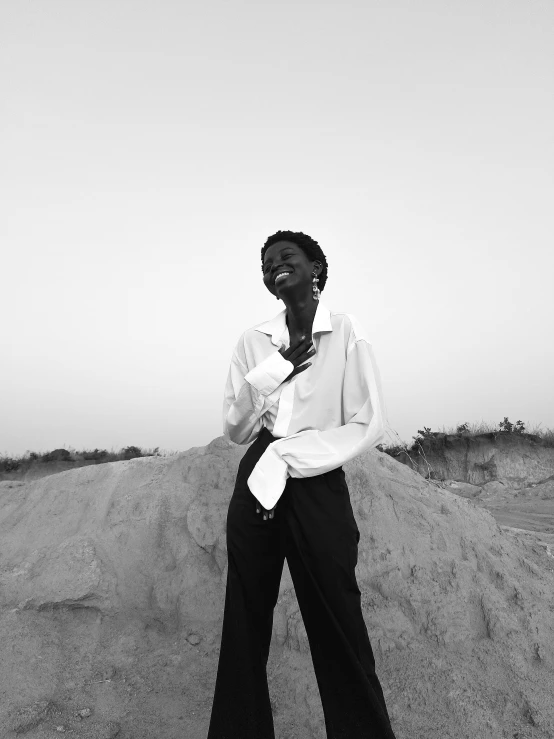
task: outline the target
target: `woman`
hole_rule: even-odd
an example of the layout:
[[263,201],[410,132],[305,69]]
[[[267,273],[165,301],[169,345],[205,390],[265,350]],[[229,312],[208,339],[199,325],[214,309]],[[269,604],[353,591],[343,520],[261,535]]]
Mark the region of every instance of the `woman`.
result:
[[266,672],[272,631],[273,611],[277,600],[283,564],[287,560],[307,634],[323,707],[328,739],[394,739],[361,608],[360,594],[355,575],[359,538],[342,464],[384,440],[385,411],[377,366],[368,339],[354,316],[329,311],[318,299],[327,279],[327,261],[318,243],[303,233],[280,231],[269,237],[262,249],[263,280],[268,290],[285,304],[285,309],[271,320],[247,330],[239,340],[232,357],[224,398],[224,433],[238,445],[253,442],[240,462],[227,519],[228,573],[221,648],[208,739],[275,739]]

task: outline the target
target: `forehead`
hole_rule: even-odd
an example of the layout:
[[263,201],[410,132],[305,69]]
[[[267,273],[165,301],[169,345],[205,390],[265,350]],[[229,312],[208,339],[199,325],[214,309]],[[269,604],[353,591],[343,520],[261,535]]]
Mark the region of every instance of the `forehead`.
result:
[[297,253],[304,254],[303,250],[299,246],[292,242],[286,241],[280,241],[271,245],[266,251],[264,255],[264,264],[272,260],[283,251],[288,249]]

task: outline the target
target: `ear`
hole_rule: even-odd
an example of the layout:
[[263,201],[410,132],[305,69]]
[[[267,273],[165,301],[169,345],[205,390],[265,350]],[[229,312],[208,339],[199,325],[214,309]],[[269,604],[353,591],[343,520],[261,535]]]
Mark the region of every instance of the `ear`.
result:
[[316,270],[315,271],[318,277],[321,275],[323,268],[322,264],[318,261],[314,261],[312,271]]

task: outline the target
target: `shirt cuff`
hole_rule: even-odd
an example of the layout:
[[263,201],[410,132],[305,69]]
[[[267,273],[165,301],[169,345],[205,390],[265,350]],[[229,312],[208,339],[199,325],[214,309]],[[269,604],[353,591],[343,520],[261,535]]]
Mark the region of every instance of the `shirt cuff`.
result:
[[260,394],[266,396],[272,393],[285,379],[294,369],[294,365],[289,361],[285,359],[279,351],[275,351],[245,375],[245,380],[259,391]]
[[270,445],[269,445],[258,461],[247,481],[248,486],[250,490],[264,508],[268,510],[272,509],[280,498],[285,487],[288,476],[288,465]]

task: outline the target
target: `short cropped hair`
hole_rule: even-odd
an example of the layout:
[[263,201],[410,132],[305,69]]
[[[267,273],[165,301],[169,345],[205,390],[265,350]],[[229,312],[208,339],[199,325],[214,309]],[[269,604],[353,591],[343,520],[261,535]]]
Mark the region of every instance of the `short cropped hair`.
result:
[[296,244],[305,254],[310,261],[319,261],[322,265],[322,270],[318,278],[318,287],[321,292],[326,284],[328,273],[328,266],[326,257],[317,241],[312,238],[308,235],[301,232],[279,231],[268,237],[261,251],[262,269],[263,272],[263,262],[265,253],[269,247],[275,243],[282,241],[287,241]]

